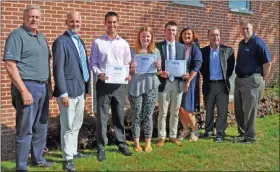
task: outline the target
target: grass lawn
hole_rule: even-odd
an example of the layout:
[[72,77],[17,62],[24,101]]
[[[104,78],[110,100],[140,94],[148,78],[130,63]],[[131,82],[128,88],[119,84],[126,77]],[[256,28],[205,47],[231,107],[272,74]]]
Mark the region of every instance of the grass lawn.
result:
[[[117,146],[106,146],[107,160],[101,163],[96,160],[96,150],[88,150],[83,153],[93,154],[93,158],[74,160],[78,172],[79,171],[153,171],[151,170],[160,171],[234,171],[279,171],[279,115],[273,115],[265,118],[261,118],[257,119],[257,129],[258,141],[256,144],[246,145],[240,145],[234,141],[233,136],[237,136],[237,131],[236,126],[227,129],[226,133],[228,135],[223,143],[216,143],[211,140],[213,139],[201,139],[196,142],[189,142],[186,140],[183,141],[184,145],[182,148],[167,142],[163,148],[157,148],[153,143],[153,151],[149,153],[144,152],[140,153],[136,153],[131,157],[126,157],[117,152]],[[29,171],[63,171],[62,166],[61,151],[54,151],[45,156],[48,160],[58,162],[54,167],[47,169],[29,167]],[[3,171],[15,170],[15,162],[2,162],[1,167]],[[132,142],[130,148],[132,151]]]

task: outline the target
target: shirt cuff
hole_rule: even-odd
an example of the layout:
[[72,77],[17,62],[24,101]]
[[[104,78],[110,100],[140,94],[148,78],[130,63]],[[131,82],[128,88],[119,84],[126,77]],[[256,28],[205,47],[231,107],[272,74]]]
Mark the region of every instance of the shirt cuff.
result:
[[61,95],[60,94],[60,98],[68,97],[68,93],[67,92]]

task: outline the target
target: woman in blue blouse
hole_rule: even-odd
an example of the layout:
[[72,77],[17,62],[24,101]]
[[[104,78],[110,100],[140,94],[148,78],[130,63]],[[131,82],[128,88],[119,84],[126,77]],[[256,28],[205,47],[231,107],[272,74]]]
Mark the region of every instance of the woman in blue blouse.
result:
[[194,112],[199,109],[199,103],[200,105],[199,98],[200,100],[199,94],[200,96],[199,89],[199,74],[197,74],[200,69],[202,62],[202,55],[198,43],[198,38],[196,33],[194,29],[190,27],[184,27],[180,34],[179,42],[186,45],[186,55],[185,55],[187,62],[187,74],[184,75],[183,78],[185,81],[184,89],[184,93],[182,98],[182,102],[179,114],[181,123],[184,129],[178,139],[182,140],[189,135],[189,126],[192,132],[189,141],[197,141],[199,136],[196,127],[196,121]]
[[[138,33],[135,49],[136,50],[132,50],[132,60],[130,72],[132,78],[129,84],[129,99],[131,104],[131,108],[133,113],[132,120],[132,135],[134,139],[134,150],[137,152],[143,152],[139,142],[140,132],[140,125],[143,120],[143,127],[144,135],[146,143],[144,150],[146,152],[152,152],[151,141],[153,126],[153,114],[157,98],[158,90],[157,92],[160,82],[157,76],[161,71],[161,58],[159,50],[155,46],[154,35],[151,27],[147,26],[143,26]],[[154,64],[157,69],[157,73],[145,73],[143,74],[135,73],[136,61],[136,55],[142,55],[150,55],[155,56],[155,60]]]

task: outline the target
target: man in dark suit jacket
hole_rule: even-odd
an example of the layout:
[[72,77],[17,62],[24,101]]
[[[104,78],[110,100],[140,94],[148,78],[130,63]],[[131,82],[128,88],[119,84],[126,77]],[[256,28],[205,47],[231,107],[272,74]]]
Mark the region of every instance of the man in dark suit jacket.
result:
[[215,142],[222,142],[224,139],[227,122],[228,107],[230,86],[229,79],[233,72],[235,63],[234,52],[233,48],[220,44],[220,31],[216,26],[208,30],[208,38],[211,44],[201,49],[203,61],[202,66],[200,70],[203,77],[203,88],[202,86],[205,107],[206,113],[205,137],[209,137],[214,134],[213,130],[214,126],[214,111],[215,105],[217,106],[216,135]]
[[76,169],[72,158],[83,158],[87,156],[77,152],[78,133],[83,123],[85,97],[86,93],[90,93],[90,73],[86,49],[84,43],[77,34],[79,33],[81,24],[81,15],[77,12],[69,12],[67,15],[66,25],[68,26],[68,30],[56,39],[52,46],[53,55],[54,59],[53,64],[53,72],[55,84],[54,92],[54,96],[57,97],[57,102],[59,106],[60,112],[61,136],[61,143],[62,155],[64,162],[64,169],[71,171],[75,171]]
[[159,105],[158,128],[158,137],[157,146],[162,147],[164,144],[166,136],[166,120],[168,109],[169,103],[170,98],[171,100],[170,112],[169,129],[169,133],[170,141],[178,145],[181,145],[181,142],[177,138],[178,115],[182,97],[184,84],[182,77],[178,77],[168,76],[168,72],[165,71],[165,60],[185,60],[185,52],[186,50],[185,45],[175,41],[175,36],[176,38],[178,28],[176,22],[171,21],[165,24],[165,32],[166,40],[163,41],[156,44],[156,46],[159,50],[161,55],[162,61],[162,71],[163,71],[159,77],[161,83],[159,86],[159,93],[158,97],[159,101]]

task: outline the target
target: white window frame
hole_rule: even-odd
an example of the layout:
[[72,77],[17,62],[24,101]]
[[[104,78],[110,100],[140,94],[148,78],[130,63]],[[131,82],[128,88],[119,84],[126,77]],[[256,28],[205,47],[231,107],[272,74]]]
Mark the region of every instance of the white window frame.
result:
[[238,2],[239,1],[240,3],[240,0],[231,0],[233,1],[228,1],[228,6],[230,10],[231,11],[236,12],[249,14],[253,14],[253,11],[250,10],[250,1],[245,1],[246,3],[246,7],[244,8],[240,7],[242,8],[234,8],[230,6],[230,2]]
[[172,0],[172,3],[175,4],[185,5],[192,6],[202,7],[203,9],[204,5],[202,2],[202,1],[187,0],[183,1],[184,0]]

